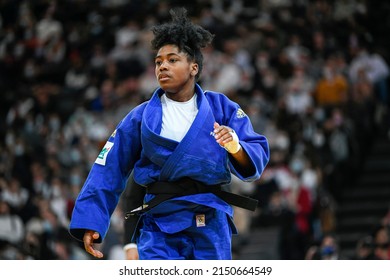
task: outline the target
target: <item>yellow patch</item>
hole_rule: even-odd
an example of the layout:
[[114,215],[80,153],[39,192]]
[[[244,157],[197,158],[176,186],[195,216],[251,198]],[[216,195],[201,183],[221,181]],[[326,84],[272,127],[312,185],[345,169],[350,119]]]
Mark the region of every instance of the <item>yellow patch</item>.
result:
[[203,214],[199,214],[197,215],[196,216],[196,226],[198,227],[202,227],[206,226],[205,217],[205,215]]

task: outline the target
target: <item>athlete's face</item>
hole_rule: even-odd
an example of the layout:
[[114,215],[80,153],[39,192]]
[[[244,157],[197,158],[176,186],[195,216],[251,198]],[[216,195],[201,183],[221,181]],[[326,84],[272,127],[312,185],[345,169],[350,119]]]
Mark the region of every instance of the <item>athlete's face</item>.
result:
[[189,60],[187,54],[179,51],[178,47],[175,45],[166,45],[160,48],[155,58],[155,73],[160,86],[168,95],[171,98],[178,101],[185,101],[192,97],[194,90],[195,77],[198,72],[198,64]]

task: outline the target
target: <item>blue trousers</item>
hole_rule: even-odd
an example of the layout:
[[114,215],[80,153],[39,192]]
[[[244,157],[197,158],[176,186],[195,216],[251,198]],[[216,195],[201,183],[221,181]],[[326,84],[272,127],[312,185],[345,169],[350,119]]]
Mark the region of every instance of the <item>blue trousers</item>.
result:
[[[158,217],[154,214],[144,214],[143,221],[143,225],[137,242],[140,259],[155,260],[178,260],[182,259],[193,260],[199,260],[203,259],[214,260],[228,260],[232,259],[231,250],[232,228],[231,230],[232,222],[226,213],[215,209],[203,206],[199,206],[193,210],[193,215],[188,227],[177,232],[169,233],[162,231],[157,221]],[[176,221],[173,219],[170,223],[185,223],[185,221]]]

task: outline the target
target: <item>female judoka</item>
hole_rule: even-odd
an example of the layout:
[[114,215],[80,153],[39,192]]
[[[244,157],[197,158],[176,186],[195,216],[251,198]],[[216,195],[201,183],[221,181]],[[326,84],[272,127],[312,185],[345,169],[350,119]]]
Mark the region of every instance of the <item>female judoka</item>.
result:
[[232,259],[231,244],[232,235],[237,233],[232,219],[233,215],[232,205],[250,208],[255,207],[251,200],[228,193],[221,186],[230,182],[232,173],[244,181],[258,180],[269,160],[269,146],[266,138],[254,131],[249,118],[236,102],[232,101],[222,93],[203,90],[197,82],[202,71],[203,59],[201,49],[212,42],[213,34],[188,20],[185,9],[171,10],[172,21],[152,27],[154,38],[151,43],[155,52],[155,74],[160,86],[149,100],[136,107],[119,123],[95,161],[76,201],[70,224],[70,232],[73,237],[84,242],[85,250],[97,258],[102,258],[103,254],[94,247],[94,243],[102,242],[108,230],[110,218],[126,185],[129,175],[133,170],[135,182],[147,189],[141,206],[128,214],[140,217],[133,239],[137,242],[140,259]]

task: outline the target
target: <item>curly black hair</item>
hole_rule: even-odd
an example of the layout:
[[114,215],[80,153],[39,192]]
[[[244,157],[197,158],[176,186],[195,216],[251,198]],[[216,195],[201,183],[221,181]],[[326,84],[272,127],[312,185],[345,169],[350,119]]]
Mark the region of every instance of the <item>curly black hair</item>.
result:
[[166,45],[171,44],[176,45],[180,51],[186,52],[190,60],[195,61],[198,65],[198,73],[195,80],[199,79],[203,66],[203,56],[201,50],[213,41],[214,35],[200,26],[192,23],[187,16],[187,10],[184,8],[175,8],[170,10],[172,21],[170,22],[155,26],[151,29],[154,35],[154,39],[151,41],[152,49],[157,50]]

